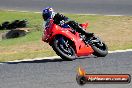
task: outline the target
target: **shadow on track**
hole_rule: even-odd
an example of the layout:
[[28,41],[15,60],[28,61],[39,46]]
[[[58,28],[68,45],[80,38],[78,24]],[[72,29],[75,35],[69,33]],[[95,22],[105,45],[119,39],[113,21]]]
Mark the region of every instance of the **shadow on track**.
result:
[[41,63],[54,62],[61,62],[65,60],[58,58],[54,58],[56,59],[46,59],[38,60],[26,61],[14,62],[4,62],[2,63],[8,64],[12,64],[25,63]]
[[[13,64],[26,63],[41,63],[54,62],[66,62],[66,60],[64,60],[58,57],[59,58],[49,59],[45,59],[39,60],[25,61],[20,61],[16,62],[18,61],[10,62],[2,62],[2,64]],[[78,60],[76,59],[80,60],[90,58],[98,58],[94,56],[88,56],[86,57],[82,57],[75,59]],[[69,62],[70,62],[70,61],[69,60]]]

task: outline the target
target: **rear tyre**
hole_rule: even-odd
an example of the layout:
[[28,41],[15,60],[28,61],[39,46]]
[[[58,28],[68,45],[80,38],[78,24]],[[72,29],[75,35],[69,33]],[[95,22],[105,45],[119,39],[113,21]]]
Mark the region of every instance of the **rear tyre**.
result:
[[98,57],[105,57],[108,53],[108,48],[106,44],[97,38],[97,41],[99,42],[93,42],[92,47],[94,51],[93,55],[97,56]]
[[72,60],[76,59],[76,56],[74,48],[70,45],[73,45],[69,43],[71,43],[67,38],[60,36],[59,37],[55,37],[53,40],[53,44],[52,47],[53,49],[56,53],[58,55],[64,60],[72,61]]

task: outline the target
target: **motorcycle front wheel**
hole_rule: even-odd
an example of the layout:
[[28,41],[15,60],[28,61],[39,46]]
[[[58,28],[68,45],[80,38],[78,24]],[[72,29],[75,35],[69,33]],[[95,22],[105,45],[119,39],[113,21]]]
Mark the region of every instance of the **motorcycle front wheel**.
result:
[[72,60],[76,59],[76,56],[74,48],[71,46],[70,42],[67,38],[60,36],[59,37],[55,37],[53,40],[53,44],[52,47],[53,49],[56,53],[58,55],[64,60],[72,61]]

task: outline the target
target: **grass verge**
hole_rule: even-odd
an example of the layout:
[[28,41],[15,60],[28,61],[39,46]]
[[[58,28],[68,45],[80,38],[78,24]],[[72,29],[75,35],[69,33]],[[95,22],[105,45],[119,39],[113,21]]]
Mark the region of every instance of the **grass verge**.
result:
[[[26,59],[40,57],[51,56],[56,55],[52,49],[48,44],[42,42],[41,39],[42,33],[42,29],[43,21],[41,17],[41,14],[37,13],[29,12],[24,13],[20,12],[16,12],[0,11],[0,23],[4,22],[5,21],[12,21],[18,19],[22,20],[23,19],[27,19],[29,24],[28,23],[28,27],[32,28],[31,33],[23,37],[5,40],[0,41],[0,62],[8,61],[11,60]],[[96,16],[89,15],[84,15],[68,14],[64,14],[67,16],[72,19],[78,21],[76,22],[82,23],[86,21],[89,21],[89,29],[88,27],[87,31],[93,32],[103,40],[105,41],[109,48],[109,50],[125,49],[129,49],[132,48],[132,24],[131,26],[132,20],[132,16],[121,16],[117,17],[113,16],[107,16],[95,15]],[[1,34],[6,31],[0,30],[0,34]]]

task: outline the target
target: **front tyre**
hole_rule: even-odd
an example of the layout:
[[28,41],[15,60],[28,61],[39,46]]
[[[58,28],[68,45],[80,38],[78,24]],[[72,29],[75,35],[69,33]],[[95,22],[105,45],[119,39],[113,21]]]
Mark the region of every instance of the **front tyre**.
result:
[[69,60],[67,61],[71,60],[70,61],[75,59],[76,57],[76,55],[73,47],[70,45],[73,45],[69,43],[72,43],[66,38],[61,36],[57,36],[59,37],[55,37],[53,40],[53,44],[52,47],[53,49],[56,53],[58,55],[64,60]]

